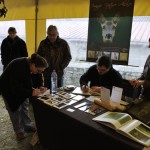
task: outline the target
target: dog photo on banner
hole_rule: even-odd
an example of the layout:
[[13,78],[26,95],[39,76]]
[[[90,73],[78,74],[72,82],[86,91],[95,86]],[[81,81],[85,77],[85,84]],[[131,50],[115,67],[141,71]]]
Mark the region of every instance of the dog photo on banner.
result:
[[90,0],[89,22],[88,31],[87,53],[87,61],[96,61],[99,56],[106,55],[110,57],[111,57],[113,64],[128,65],[128,63],[130,44],[131,33],[133,14],[134,4],[134,0]]

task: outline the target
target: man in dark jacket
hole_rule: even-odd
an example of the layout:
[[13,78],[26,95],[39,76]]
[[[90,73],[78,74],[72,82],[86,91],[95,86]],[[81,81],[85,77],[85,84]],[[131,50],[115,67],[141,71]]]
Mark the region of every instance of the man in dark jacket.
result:
[[48,66],[47,61],[42,57],[37,54],[32,54],[31,58],[24,57],[15,59],[9,63],[9,64],[4,71],[0,77],[0,85],[2,96],[4,100],[7,109],[15,132],[18,140],[21,140],[25,138],[25,131],[35,131],[35,129],[28,115],[29,98],[33,96],[38,96],[41,92],[45,92],[46,88],[42,87],[42,82],[40,88],[33,88],[32,79],[31,75],[34,74],[39,74],[43,72]]
[[46,39],[42,40],[39,45],[37,53],[46,59],[49,65],[49,67],[45,70],[43,74],[44,76],[44,84],[47,88],[51,89],[51,75],[53,70],[55,70],[57,74],[57,86],[59,87],[63,86],[63,78],[64,70],[68,65],[72,58],[71,55],[70,48],[67,42],[63,39],[59,37],[58,31],[56,26],[50,25],[47,30],[47,35]]
[[1,59],[3,66],[3,71],[11,61],[16,58],[23,57],[28,57],[28,54],[26,44],[23,40],[16,35],[17,33],[15,28],[14,27],[10,27],[8,30],[8,34],[10,34],[2,41],[1,48]]
[[143,87],[143,88],[141,92],[141,95],[144,100],[150,100],[150,54],[147,58],[147,59],[145,63],[143,71],[140,77],[136,80],[135,79],[133,80],[129,80],[129,82],[134,86],[132,87],[137,88],[141,86]]
[[120,87],[122,82],[122,77],[119,72],[115,70],[112,66],[112,63],[110,58],[106,56],[102,56],[97,60],[97,64],[94,65],[89,68],[86,73],[83,74],[80,78],[80,84],[83,91],[84,92],[86,92],[88,90],[86,86],[87,86],[90,81],[90,87],[92,90],[92,92],[96,92],[100,93],[100,87],[102,86],[110,89],[111,90],[113,86],[115,86]]

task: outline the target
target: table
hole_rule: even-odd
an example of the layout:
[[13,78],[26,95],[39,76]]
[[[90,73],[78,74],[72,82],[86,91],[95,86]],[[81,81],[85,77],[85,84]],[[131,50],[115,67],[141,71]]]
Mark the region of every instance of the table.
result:
[[[78,150],[82,149],[85,150],[91,150],[99,148],[101,150],[109,150],[110,148],[114,150],[119,149],[123,149],[132,150],[136,149],[137,150],[142,149],[145,147],[144,146],[127,138],[110,128],[95,122],[91,120],[94,116],[92,115],[79,110],[73,107],[73,106],[78,104],[76,103],[70,106],[68,106],[60,110],[49,106],[45,104],[41,101],[37,99],[33,99],[32,102],[35,119],[36,124],[39,137],[41,145],[46,149],[51,150],[59,150],[63,149],[68,150],[74,150],[74,149]],[[74,112],[68,112],[67,109],[68,108],[76,109],[75,110]],[[81,101],[86,101],[86,99],[85,99]]]

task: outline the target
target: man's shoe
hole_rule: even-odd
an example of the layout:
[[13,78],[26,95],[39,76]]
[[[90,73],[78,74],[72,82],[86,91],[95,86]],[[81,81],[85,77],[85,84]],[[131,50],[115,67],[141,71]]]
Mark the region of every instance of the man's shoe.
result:
[[36,129],[33,125],[32,127],[28,127],[24,130],[27,132],[36,132]]
[[18,142],[19,141],[21,141],[26,138],[26,134],[24,132],[20,132],[16,134]]

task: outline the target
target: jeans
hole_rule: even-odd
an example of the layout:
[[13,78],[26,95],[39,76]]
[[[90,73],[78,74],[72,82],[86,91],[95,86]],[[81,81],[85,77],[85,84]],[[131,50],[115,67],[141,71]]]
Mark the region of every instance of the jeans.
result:
[[[44,79],[44,86],[48,88],[49,89],[51,89],[51,76],[50,76],[46,79]],[[57,86],[58,88],[63,86],[63,81],[64,77],[62,76],[58,76],[57,81]]]
[[23,132],[25,131],[23,130],[27,130],[32,127],[33,127],[33,123],[29,117],[28,115],[29,99],[26,99],[20,106],[17,110],[18,111],[13,112],[10,110],[8,105],[6,101],[4,100],[5,105],[9,115],[11,121],[13,126],[13,128],[16,133]]

